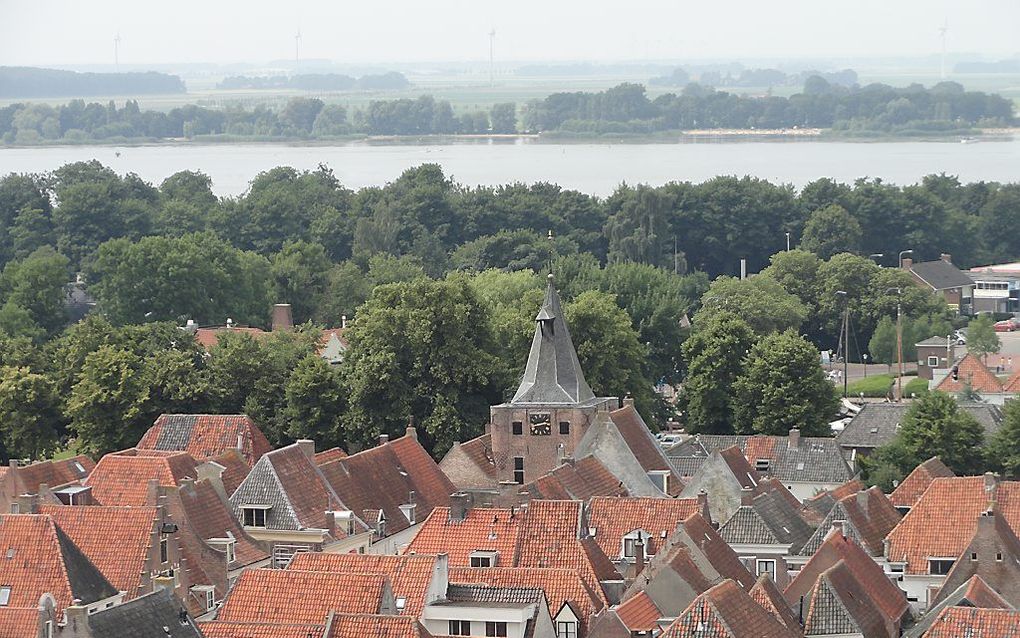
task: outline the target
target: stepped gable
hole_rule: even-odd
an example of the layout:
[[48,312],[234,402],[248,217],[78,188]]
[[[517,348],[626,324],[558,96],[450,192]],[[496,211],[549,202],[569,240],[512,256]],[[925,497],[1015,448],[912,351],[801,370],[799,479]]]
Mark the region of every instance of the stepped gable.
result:
[[149,502],[149,481],[155,481],[159,486],[174,487],[179,486],[183,480],[197,478],[197,463],[190,454],[183,452],[160,452],[133,449],[105,455],[82,484],[92,488],[92,496],[99,504],[113,506],[143,506]]
[[250,469],[261,456],[273,449],[263,433],[249,416],[243,414],[227,415],[201,414],[161,414],[138,442],[137,448],[167,451],[184,451],[201,460],[212,459],[231,449],[239,449]]
[[420,615],[426,603],[426,595],[439,560],[438,556],[418,554],[396,556],[376,554],[334,554],[315,552],[302,552],[296,554],[288,566],[288,570],[345,573],[378,574],[387,578],[391,585],[394,597],[407,599],[402,614],[416,617]]
[[933,457],[919,465],[895,488],[889,497],[894,506],[909,508],[913,506],[932,482],[936,478],[954,477],[955,473],[949,468],[937,457]]
[[148,562],[150,549],[160,521],[159,510],[155,507],[81,506],[47,505],[39,506],[39,513],[49,516],[115,588],[126,593],[126,598],[130,599],[142,594],[148,585]]
[[524,374],[518,389],[510,401],[511,405],[576,405],[595,401],[595,395],[585,379],[565,321],[559,298],[553,284],[553,278],[550,273],[542,307],[535,319],[536,327]]

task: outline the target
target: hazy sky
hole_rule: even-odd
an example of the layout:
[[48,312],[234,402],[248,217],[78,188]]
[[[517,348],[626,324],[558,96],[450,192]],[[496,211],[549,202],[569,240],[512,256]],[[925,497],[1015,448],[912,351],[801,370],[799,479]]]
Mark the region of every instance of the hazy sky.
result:
[[497,60],[578,60],[915,56],[940,52],[939,28],[948,17],[948,50],[1006,57],[1020,51],[1020,0],[714,0],[684,1],[616,0],[372,0],[356,2],[331,0],[175,0],[168,2],[105,0],[0,0],[0,65],[64,65],[113,63],[113,37],[119,32],[121,64],[262,61],[294,57],[294,33],[302,32],[301,57],[357,63],[381,62],[464,61],[488,59],[488,31],[495,27]]

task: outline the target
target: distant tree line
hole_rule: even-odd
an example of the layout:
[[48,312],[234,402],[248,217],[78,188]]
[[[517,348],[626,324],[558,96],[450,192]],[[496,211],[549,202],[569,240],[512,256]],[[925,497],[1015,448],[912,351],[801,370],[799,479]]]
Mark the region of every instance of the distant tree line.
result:
[[70,71],[29,67],[0,66],[0,98],[40,98],[72,96],[135,95],[185,93],[185,84],[178,76],[155,72],[82,73]]
[[[786,85],[803,84],[809,77],[818,76],[832,84],[851,88],[858,83],[857,73],[850,68],[835,72],[803,71],[799,73],[789,74],[780,70],[767,68],[756,68],[754,69],[741,69],[736,74],[714,70],[703,70],[698,77],[698,83],[704,86],[719,87],[749,87],[760,88]],[[683,88],[692,81],[692,77],[684,68],[676,67],[671,73],[649,79],[649,85]]]
[[408,88],[412,85],[403,74],[398,72],[388,72],[381,74],[368,74],[358,78],[343,74],[332,73],[310,74],[299,74],[287,76],[228,76],[219,83],[216,88],[228,90],[248,89],[257,90],[269,90],[290,89],[314,91],[340,91],[399,90]]
[[978,126],[1002,126],[1014,122],[1013,103],[1001,96],[966,90],[956,82],[942,82],[930,88],[915,84],[902,89],[880,84],[848,87],[837,85],[819,76],[811,76],[805,81],[803,91],[787,98],[775,96],[754,97],[737,95],[698,84],[687,84],[679,94],[668,93],[649,100],[642,85],[625,83],[601,92],[556,93],[527,104],[523,112],[524,128],[534,131],[563,131],[588,134],[619,133],[648,133],[673,130],[727,128],[734,129],[812,127],[862,132],[875,131],[907,133],[914,131],[937,132]]
[[0,140],[5,144],[30,144],[56,141],[75,142],[232,136],[242,138],[326,138],[350,135],[401,135],[515,133],[517,129],[516,105],[512,103],[495,104],[491,109],[456,113],[448,101],[421,96],[415,99],[375,100],[349,115],[347,108],[339,104],[330,104],[316,98],[293,97],[278,111],[260,105],[251,111],[235,105],[221,110],[192,105],[174,108],[166,112],[140,109],[136,101],[128,101],[119,109],[113,101],[103,104],[78,100],[56,107],[40,103],[16,103],[0,108]]

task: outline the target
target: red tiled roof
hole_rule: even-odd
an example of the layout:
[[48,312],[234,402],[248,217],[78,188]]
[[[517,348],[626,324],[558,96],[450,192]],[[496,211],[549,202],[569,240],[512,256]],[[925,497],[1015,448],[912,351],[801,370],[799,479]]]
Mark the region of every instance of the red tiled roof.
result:
[[196,463],[189,453],[153,454],[145,450],[135,455],[132,450],[124,453],[114,453],[105,455],[85,480],[84,485],[92,487],[92,494],[96,501],[104,505],[117,506],[145,506],[148,495],[148,481],[155,480],[162,486],[177,486],[184,478],[197,478]]
[[959,638],[963,636],[971,636],[975,638],[1020,638],[1020,611],[999,609],[964,607],[947,607],[940,615],[925,634],[926,638]]
[[681,479],[673,470],[661,449],[653,437],[649,429],[633,405],[627,405],[610,413],[610,418],[620,433],[629,448],[646,472],[657,471],[670,471],[669,490],[672,495],[677,495],[683,486]]
[[805,633],[809,635],[826,635],[847,633],[847,615],[861,635],[877,638],[894,638],[898,635],[899,617],[889,617],[880,602],[874,598],[874,591],[856,575],[845,560],[841,559],[822,572],[814,583],[805,620]]
[[491,435],[486,434],[465,442],[459,445],[460,450],[476,465],[479,467],[486,476],[495,481],[497,477],[497,472],[494,460],[491,441]]
[[1012,374],[1004,383],[1003,390],[1006,393],[1013,394],[1020,393],[1020,370]]
[[935,478],[955,476],[954,472],[936,457],[932,457],[919,465],[894,489],[889,498],[893,505],[897,507],[912,507],[921,496]]
[[714,638],[797,638],[800,633],[786,627],[753,600],[747,592],[730,580],[725,580],[697,597],[691,604],[662,634],[662,638],[688,638],[692,636],[710,636]]
[[801,508],[801,516],[813,526],[819,525],[829,513],[836,502],[848,495],[856,493],[867,488],[862,481],[855,478],[831,490],[825,490],[804,501]]
[[349,613],[379,613],[382,604],[386,583],[385,577],[377,574],[363,574],[263,569],[252,569],[241,573],[219,611],[217,620],[293,624],[323,624],[330,611]]
[[450,567],[470,565],[470,553],[477,551],[495,551],[499,553],[498,565],[514,565],[522,517],[519,511],[491,508],[470,508],[462,521],[451,520],[449,507],[437,507],[431,513],[407,547],[406,553],[433,554],[448,553]]
[[18,467],[17,473],[25,488],[30,493],[35,494],[38,490],[38,486],[44,483],[51,489],[82,481],[94,468],[96,464],[90,457],[80,455],[72,458],[61,460],[49,460]]
[[901,519],[901,515],[877,486],[845,497],[839,503],[850,518],[850,522],[858,533],[865,548],[872,556],[882,556],[884,549],[884,540]]
[[968,353],[956,364],[958,380],[954,380],[952,374],[947,375],[935,388],[935,390],[951,393],[957,393],[963,391],[968,384],[973,391],[983,393],[1000,393],[1003,389],[1003,385],[996,375],[989,370],[976,355]]
[[231,622],[218,620],[196,623],[205,638],[323,638],[324,624],[276,624],[256,622]]
[[457,490],[432,458],[419,443],[416,436],[412,434],[361,452],[319,466],[320,471],[344,504],[361,517],[364,510],[384,510],[387,522],[386,533],[392,534],[407,528],[411,525],[399,506],[410,503],[410,493],[414,493],[416,521],[423,520],[435,507],[448,506],[451,494]]
[[622,550],[624,536],[632,531],[640,529],[650,534],[645,552],[650,555],[654,555],[682,521],[701,509],[697,498],[608,497],[597,497],[590,500],[588,519],[588,526],[595,528],[594,540],[608,557],[620,557]]
[[716,572],[723,578],[730,579],[748,591],[753,587],[754,580],[737,555],[704,516],[699,512],[695,512],[684,520],[678,533],[677,538],[687,543],[692,543],[708,560]]
[[263,455],[272,450],[272,446],[252,419],[245,414],[227,415],[193,414],[161,414],[138,442],[137,448],[141,449],[186,451],[196,459],[202,460],[213,459],[228,450],[237,449],[239,440],[241,444],[240,450],[249,468]]
[[619,479],[615,476],[595,456],[589,456],[577,461],[561,465],[524,487],[533,498],[570,500],[574,499],[585,501],[595,496],[629,496],[628,492]]
[[406,616],[377,615],[367,614],[337,614],[334,618],[331,632],[327,638],[429,638],[430,634],[415,618]]
[[114,587],[127,593],[127,600],[143,594],[143,574],[149,573],[148,560],[159,513],[156,507],[73,506],[56,505],[40,505],[39,513],[51,516],[54,521],[82,551]]
[[38,604],[30,607],[0,607],[0,638],[23,638],[36,636],[38,631],[39,614]]
[[620,604],[616,611],[623,624],[632,632],[650,632],[658,627],[657,621],[662,615],[659,609],[648,595],[644,591],[639,593]]
[[754,601],[788,628],[798,631],[801,625],[772,578],[767,574],[762,574],[748,593]]
[[1013,529],[1020,529],[1020,481],[999,481],[992,490],[986,490],[986,477],[954,477],[950,478],[935,478],[910,511],[888,536],[888,558],[890,562],[906,562],[905,572],[909,574],[928,574],[928,557],[956,558],[967,547],[975,532],[980,515],[989,509],[991,501]]
[[220,327],[199,328],[195,333],[195,340],[207,350],[211,349],[217,345],[220,335],[226,333],[244,333],[256,339],[265,337],[271,334],[258,328],[246,327],[229,327],[224,326]]
[[436,556],[428,555],[407,555],[399,556],[372,554],[333,554],[314,552],[297,553],[287,568],[291,570],[348,573],[378,574],[386,577],[390,581],[395,598],[407,598],[402,614],[418,617],[426,602],[426,597],[436,564]]
[[320,466],[326,463],[347,457],[348,456],[345,451],[338,447],[334,447],[316,453],[314,456],[314,462]]
[[545,593],[551,616],[555,616],[565,603],[569,602],[578,614],[581,627],[581,634],[583,634],[591,615],[608,605],[600,592],[591,589],[576,570],[564,569],[520,568],[468,568],[458,567],[450,569],[449,580],[453,584],[482,585],[492,587],[521,587],[542,589]]
[[800,598],[809,594],[814,588],[823,572],[842,561],[867,595],[889,620],[897,622],[908,611],[908,604],[904,593],[885,576],[881,567],[855,542],[839,533],[833,532],[823,543],[808,562],[804,565],[784,592],[784,596],[791,605],[799,603]]
[[208,460],[224,467],[221,477],[225,492],[228,496],[232,494],[243,481],[248,474],[251,468],[244,459],[239,450],[234,449],[225,451],[219,455]]
[[179,491],[180,501],[187,524],[198,538],[204,540],[225,538],[229,535],[235,539],[234,548],[235,561],[229,565],[231,569],[252,564],[268,558],[268,553],[258,545],[256,541],[247,534],[235,516],[228,502],[220,496],[211,482],[206,479],[193,483],[182,485]]
[[742,487],[755,488],[757,484],[761,479],[757,472],[752,468],[744,454],[738,446],[735,445],[718,452]]

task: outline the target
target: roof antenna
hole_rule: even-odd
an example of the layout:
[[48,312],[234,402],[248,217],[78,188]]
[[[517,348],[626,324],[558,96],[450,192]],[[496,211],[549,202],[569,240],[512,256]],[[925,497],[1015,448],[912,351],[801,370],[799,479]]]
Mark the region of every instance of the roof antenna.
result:
[[549,268],[549,275],[551,280],[553,272],[553,265],[555,257],[555,247],[553,231],[550,229],[547,234],[547,239],[549,242],[550,247]]

